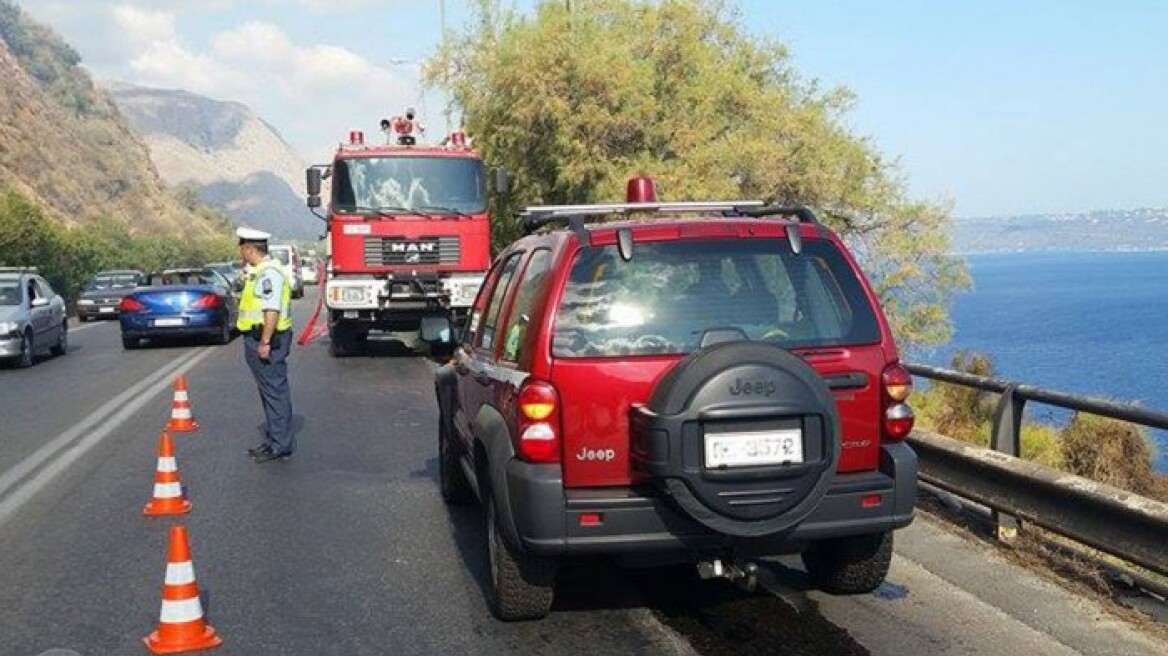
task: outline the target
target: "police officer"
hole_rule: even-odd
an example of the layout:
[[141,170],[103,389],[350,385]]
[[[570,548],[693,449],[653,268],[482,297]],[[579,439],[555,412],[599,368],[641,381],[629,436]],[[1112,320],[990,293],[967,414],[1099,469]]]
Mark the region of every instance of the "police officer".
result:
[[292,407],[287,372],[287,360],[292,343],[290,308],[291,286],[282,265],[268,255],[269,233],[240,227],[237,232],[241,257],[250,267],[239,304],[237,327],[243,337],[246,361],[257,383],[266,419],[265,442],[247,451],[255,462],[260,463],[287,458],[295,451],[295,438],[291,431]]

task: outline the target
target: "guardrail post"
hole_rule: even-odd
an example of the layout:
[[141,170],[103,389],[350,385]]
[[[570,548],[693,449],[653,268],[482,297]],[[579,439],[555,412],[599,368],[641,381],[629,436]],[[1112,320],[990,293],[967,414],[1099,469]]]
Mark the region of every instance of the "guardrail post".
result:
[[[1025,399],[1017,393],[1017,384],[1010,384],[1002,393],[996,409],[991,437],[991,449],[1015,457],[1020,457],[1021,428],[1024,409]],[[1016,538],[1021,525],[1017,517],[995,511],[993,515],[998,539],[1004,542],[1011,542]]]

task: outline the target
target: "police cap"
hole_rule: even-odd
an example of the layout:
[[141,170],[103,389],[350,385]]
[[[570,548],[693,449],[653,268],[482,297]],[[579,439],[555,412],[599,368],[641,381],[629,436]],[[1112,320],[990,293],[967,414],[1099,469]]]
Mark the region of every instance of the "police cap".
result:
[[239,245],[252,244],[265,244],[270,240],[271,236],[269,233],[249,228],[240,227],[235,231],[239,240]]

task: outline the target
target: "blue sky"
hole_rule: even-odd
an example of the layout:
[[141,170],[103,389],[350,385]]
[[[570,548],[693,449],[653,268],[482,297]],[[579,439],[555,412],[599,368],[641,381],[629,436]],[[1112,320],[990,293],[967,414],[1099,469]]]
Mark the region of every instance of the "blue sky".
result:
[[[846,86],[857,94],[857,104],[846,120],[855,133],[871,138],[884,154],[897,160],[913,197],[952,203],[957,216],[969,216],[1168,206],[1168,38],[1168,1],[1126,0],[930,2],[923,0],[740,0],[743,21],[754,34],[775,38],[789,46],[798,71],[826,86]],[[186,90],[249,104],[280,131],[309,160],[327,159],[331,145],[351,128],[374,130],[378,118],[412,103],[429,114],[431,128],[441,128],[442,99],[435,93],[419,94],[416,63],[433,51],[441,35],[439,0],[17,0],[27,10],[65,35],[97,77]],[[464,0],[446,0],[449,26],[457,28],[468,16]],[[535,0],[515,0],[521,10]]]

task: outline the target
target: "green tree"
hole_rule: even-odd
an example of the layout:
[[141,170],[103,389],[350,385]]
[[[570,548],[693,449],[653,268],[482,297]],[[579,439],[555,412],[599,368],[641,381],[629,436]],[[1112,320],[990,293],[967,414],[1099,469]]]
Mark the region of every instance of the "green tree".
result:
[[[949,256],[948,208],[909,199],[896,164],[883,158],[869,141],[851,134],[842,121],[854,98],[846,89],[823,90],[798,75],[783,44],[751,35],[725,3],[714,0],[584,0],[540,3],[531,16],[500,9],[496,0],[477,0],[475,20],[462,34],[453,37],[427,65],[426,80],[446,89],[491,166],[505,166],[512,174],[515,203],[576,203],[621,198],[628,176],[643,173],[657,179],[661,196],[674,201],[748,197],[811,206],[855,248],[900,339],[907,345],[939,344],[950,334],[947,306],[953,292],[968,283],[963,263]],[[507,243],[517,232],[513,221],[496,221],[495,244]]]

